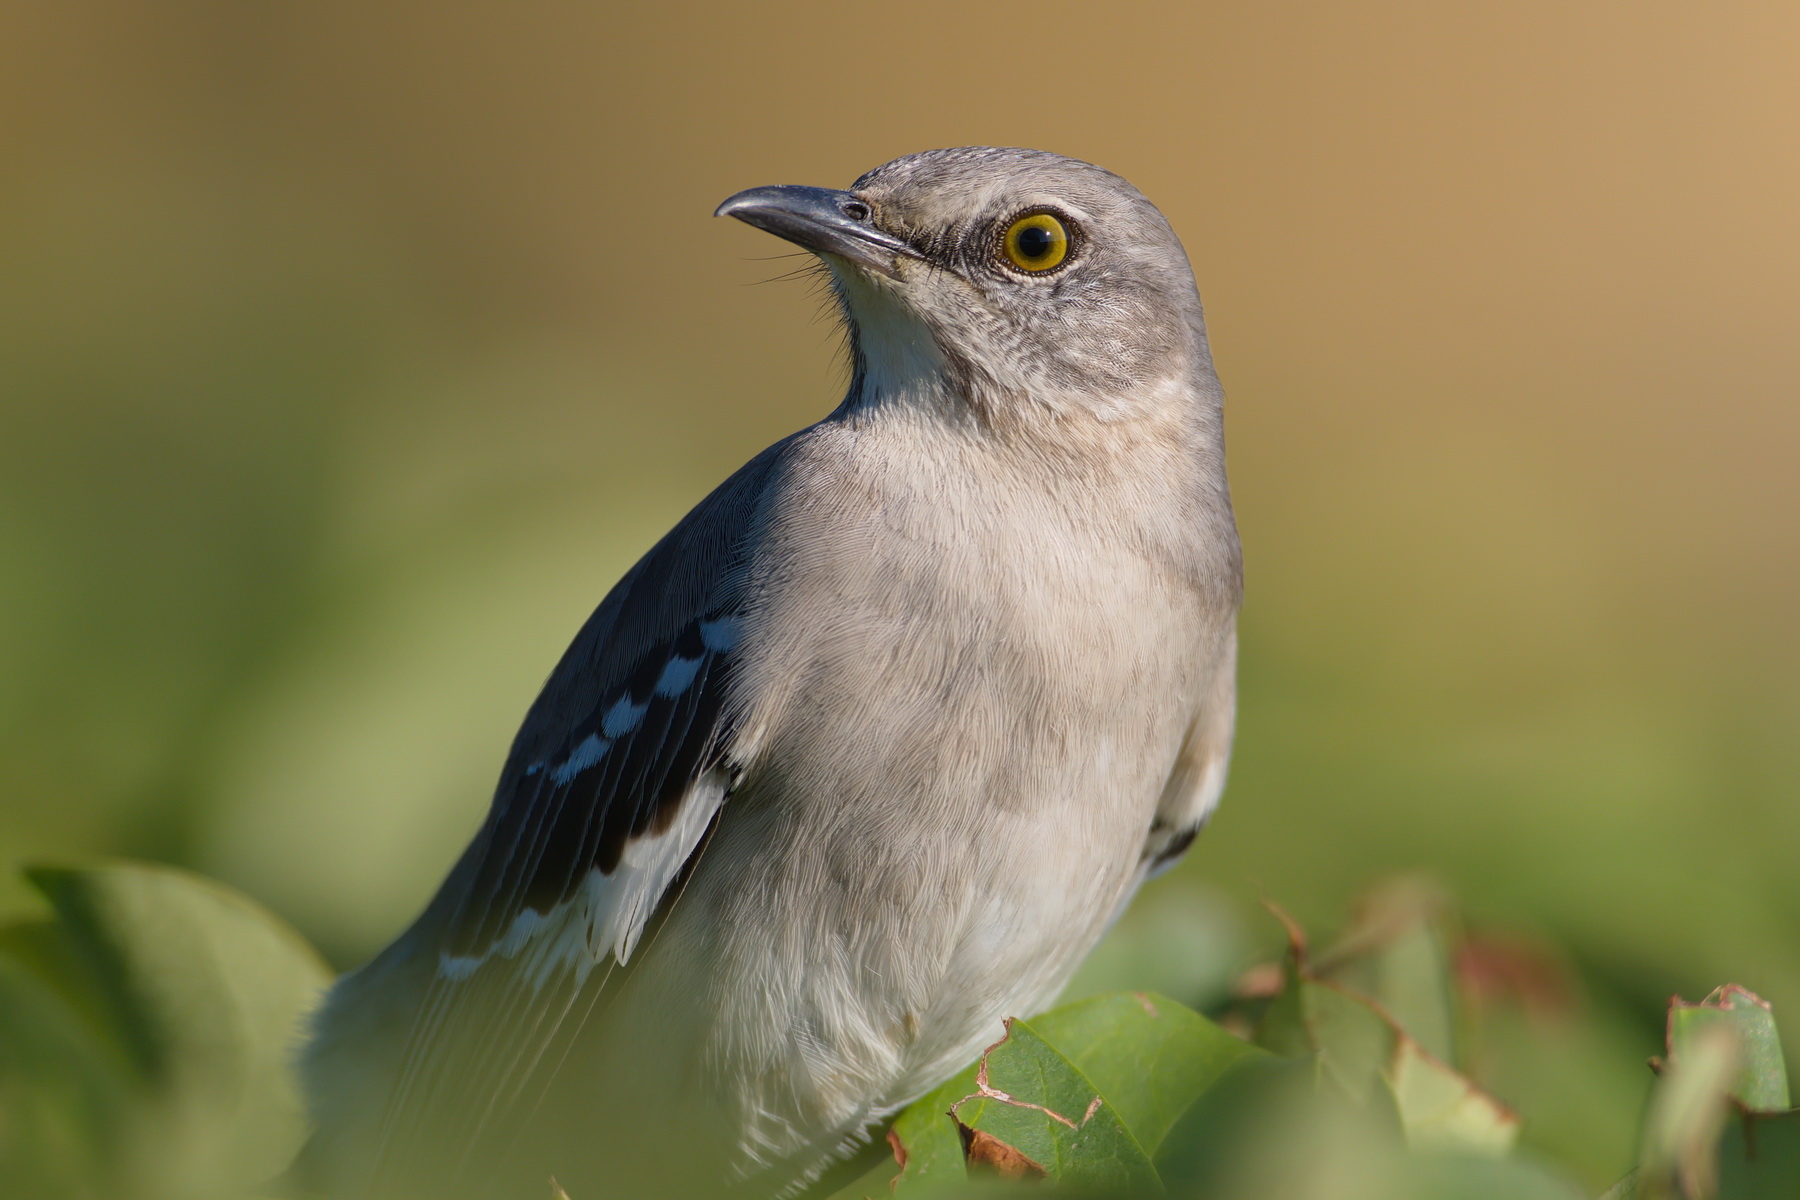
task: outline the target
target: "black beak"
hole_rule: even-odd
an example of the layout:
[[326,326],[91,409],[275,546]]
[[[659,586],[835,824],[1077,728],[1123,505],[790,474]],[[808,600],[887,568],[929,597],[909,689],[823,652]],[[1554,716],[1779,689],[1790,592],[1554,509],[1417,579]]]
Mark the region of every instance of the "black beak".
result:
[[850,192],[803,186],[781,185],[753,188],[733,195],[716,208],[714,216],[732,216],[816,253],[833,255],[892,276],[898,256],[923,257],[903,241],[873,226],[871,207]]

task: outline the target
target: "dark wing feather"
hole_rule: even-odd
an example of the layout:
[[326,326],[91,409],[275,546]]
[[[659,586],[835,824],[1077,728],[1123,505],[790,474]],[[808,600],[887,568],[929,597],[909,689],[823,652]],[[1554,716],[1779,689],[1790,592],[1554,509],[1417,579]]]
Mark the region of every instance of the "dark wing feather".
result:
[[[375,1177],[416,1185],[423,1175],[452,1177],[482,1144],[498,1145],[544,1086],[617,966],[628,960],[648,924],[692,864],[728,792],[731,688],[744,559],[770,475],[780,461],[781,444],[751,462],[692,512],[627,574],[591,617],[553,673],[520,729],[481,832],[414,928],[365,971],[371,993],[388,974],[431,975],[417,991],[404,1053],[395,1065],[373,1150]],[[339,1070],[318,1060],[334,1048],[332,1022],[354,1024],[358,976],[350,976],[328,1006],[311,1067],[316,1080]]]
[[449,930],[442,952],[456,959],[479,957],[504,941],[522,913],[546,916],[572,899],[591,871],[613,876],[629,843],[670,829],[699,777],[717,765],[728,731],[722,719],[729,682],[735,615],[721,613],[692,621],[674,637],[641,651],[640,668],[589,706],[548,756],[508,766],[508,784],[496,806],[478,867],[463,906]]

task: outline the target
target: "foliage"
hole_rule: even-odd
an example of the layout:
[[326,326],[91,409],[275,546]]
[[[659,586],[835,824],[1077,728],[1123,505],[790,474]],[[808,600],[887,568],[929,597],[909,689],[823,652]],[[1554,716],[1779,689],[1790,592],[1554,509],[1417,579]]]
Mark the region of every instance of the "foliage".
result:
[[50,902],[53,916],[0,926],[0,1174],[10,1195],[38,1197],[172,1197],[244,1195],[285,1168],[305,1132],[289,1060],[303,1016],[331,976],[321,959],[284,923],[234,891],[185,872],[140,863],[90,867],[39,867],[28,876]]
[[[1216,1023],[1165,997],[1136,993],[1088,999],[1030,1020],[1008,1022],[1007,1036],[972,1067],[900,1114],[888,1139],[896,1159],[836,1193],[839,1200],[892,1193],[907,1197],[970,1195],[993,1178],[1048,1181],[1072,1193],[1317,1200],[1370,1196],[1523,1200],[1584,1195],[1555,1165],[1516,1148],[1522,1119],[1459,1067],[1458,1042],[1475,1034],[1455,963],[1455,925],[1442,898],[1405,881],[1374,893],[1339,944],[1315,958],[1302,931],[1288,919],[1289,951],[1280,973],[1256,972]],[[1772,1012],[1758,997],[1733,984],[1698,1004],[1671,1002],[1667,1050],[1645,1128],[1643,1168],[1608,1192],[1608,1200],[1800,1195],[1800,1110],[1789,1111],[1785,1070]],[[1253,1033],[1243,1041],[1225,1030],[1231,1024]]]
[[[1316,1200],[1376,1196],[1423,1200],[1549,1200],[1587,1194],[1555,1163],[1519,1143],[1522,1118],[1477,1079],[1482,968],[1442,896],[1405,881],[1374,892],[1337,943],[1317,955],[1289,918],[1285,961],[1250,971],[1212,1020],[1165,994],[1113,991],[1005,1024],[1005,1035],[964,1071],[895,1117],[885,1139],[810,1193],[815,1200],[894,1196],[907,1200],[999,1194],[1027,1185],[1073,1195]],[[0,1174],[13,1194],[47,1197],[247,1197],[267,1192],[305,1135],[289,1062],[305,1014],[330,976],[316,955],[277,918],[220,885],[170,868],[125,864],[31,870],[52,915],[0,927]],[[1792,1109],[1774,1013],[1750,991],[1731,984],[1694,1005],[1675,998],[1644,1126],[1641,1167],[1606,1193],[1605,1200],[1795,1197],[1800,1191],[1800,1110]]]

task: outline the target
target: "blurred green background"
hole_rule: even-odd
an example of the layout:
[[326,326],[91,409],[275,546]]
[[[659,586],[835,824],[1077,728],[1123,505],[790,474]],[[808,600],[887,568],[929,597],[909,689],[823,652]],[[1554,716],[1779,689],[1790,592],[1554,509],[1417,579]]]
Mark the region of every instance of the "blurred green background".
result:
[[[1592,1180],[1625,1166],[1665,998],[1737,979],[1800,1018],[1800,17],[1793,3],[1327,3],[992,6],[166,3],[7,4],[0,26],[0,860],[125,853],[195,866],[263,899],[347,966],[380,945],[418,908],[475,826],[516,723],[557,654],[611,581],[696,499],[764,444],[830,410],[843,387],[835,336],[777,241],[707,214],[737,188],[781,181],[839,185],[898,153],[960,143],[1030,144],[1097,161],[1132,179],[1168,213],[1194,260],[1228,397],[1231,467],[1248,561],[1240,737],[1227,803],[1193,855],[1121,931],[1121,974],[1174,970],[1173,927],[1213,947],[1218,980],[1279,944],[1261,896],[1326,929],[1370,878],[1424,869],[1461,896],[1472,923],[1560,947],[1578,978],[1577,1022],[1534,1030],[1508,1097],[1554,1109],[1567,1063],[1606,1064],[1621,1112],[1563,1114],[1539,1125]],[[0,914],[37,903],[8,872]]]

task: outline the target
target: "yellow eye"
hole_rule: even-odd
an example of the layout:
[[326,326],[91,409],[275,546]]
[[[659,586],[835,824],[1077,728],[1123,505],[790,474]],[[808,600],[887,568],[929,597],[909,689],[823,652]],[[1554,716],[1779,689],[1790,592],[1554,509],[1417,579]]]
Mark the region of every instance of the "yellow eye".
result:
[[1067,227],[1056,217],[1048,213],[1040,212],[1020,217],[1008,227],[1002,239],[1001,253],[1011,265],[1022,271],[1039,274],[1052,270],[1063,263],[1069,253],[1071,240]]

